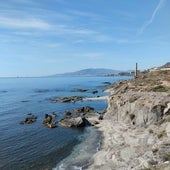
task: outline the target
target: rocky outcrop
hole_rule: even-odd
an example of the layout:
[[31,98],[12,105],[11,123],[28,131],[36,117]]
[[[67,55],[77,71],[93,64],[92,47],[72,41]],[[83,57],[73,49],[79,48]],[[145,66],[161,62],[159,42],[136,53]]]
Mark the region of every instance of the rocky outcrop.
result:
[[142,76],[132,80],[115,83],[110,90],[109,106],[102,122],[98,126],[103,133],[104,138],[102,148],[94,157],[94,164],[87,169],[92,170],[114,169],[119,170],[125,169],[144,170],[144,169],[151,170],[170,170],[170,70],[162,71],[164,70],[157,70],[156,72],[152,71]]
[[[106,115],[105,114],[105,118],[111,118],[117,121],[122,121],[126,123],[130,123],[134,125],[149,125],[149,124],[157,122],[165,117],[169,109],[167,109],[170,102],[170,98],[169,94],[165,93],[145,92],[127,92],[127,93],[115,95],[111,95],[110,97],[110,101],[108,111]],[[164,111],[168,110],[167,111],[167,112]]]
[[59,124],[64,127],[84,127],[86,124],[86,122],[85,118],[83,118],[79,116],[80,117],[67,117],[60,120]]
[[36,122],[37,118],[38,117],[32,114],[33,113],[28,113],[28,116],[24,119],[26,120],[21,121],[20,124],[31,124]]
[[66,97],[58,98],[59,101],[63,103],[68,102],[74,102],[78,101],[83,100],[84,97],[82,96],[72,96],[70,97]]
[[95,113],[95,112],[94,108],[88,106],[84,106],[82,107],[76,108],[74,109],[74,113],[77,114],[86,115],[88,113]]
[[65,111],[64,118],[59,121],[59,123],[61,126],[68,127],[83,127],[91,125],[93,126],[99,123],[99,121],[103,119],[103,115],[98,113],[94,110],[94,108],[88,106],[84,106],[79,108],[74,109],[74,113],[73,114],[68,110]]
[[56,114],[52,113],[52,115],[49,114],[45,114],[45,117],[43,121],[43,125],[48,128],[56,128],[57,127],[56,122],[54,119],[56,116]]

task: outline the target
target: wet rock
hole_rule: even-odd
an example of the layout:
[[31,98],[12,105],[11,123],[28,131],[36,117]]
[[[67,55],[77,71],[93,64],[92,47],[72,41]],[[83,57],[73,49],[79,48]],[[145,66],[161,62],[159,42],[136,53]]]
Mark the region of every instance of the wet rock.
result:
[[60,120],[59,124],[62,126],[67,127],[83,127],[87,124],[85,122],[86,120],[85,119],[81,117],[75,117],[77,118],[70,117],[72,118],[67,118]]
[[74,109],[74,113],[78,114],[79,113],[87,114],[88,113],[94,113],[95,112],[94,108],[88,106],[84,106],[79,108]]
[[54,97],[47,99],[52,103],[56,103],[58,101],[58,97]]
[[36,122],[37,118],[38,117],[34,115],[33,116],[30,112],[27,117],[26,116],[25,120],[21,121],[20,124],[31,124],[35,122]]
[[64,118],[60,120],[59,124],[62,126],[67,127],[78,127],[91,126],[91,125],[93,126],[99,123],[103,118],[103,114],[100,114],[95,111],[94,108],[88,106],[82,106],[84,107],[75,108],[74,111],[73,115],[69,110],[67,110],[65,112]]
[[45,117],[43,121],[43,125],[49,128],[54,128],[58,126],[56,126],[56,122],[57,121],[53,120],[53,116],[48,114],[45,114]]
[[42,93],[49,92],[49,90],[47,89],[36,89],[35,92],[38,93]]
[[112,84],[109,82],[103,82],[103,84],[110,85]]
[[29,100],[23,100],[20,102],[24,103],[29,102]]
[[97,92],[99,91],[95,90],[91,92],[94,94],[99,93]]
[[86,92],[88,90],[84,89],[75,89],[70,92]]
[[72,96],[70,97],[65,97],[57,99],[59,100],[59,101],[64,103],[65,102],[74,102],[83,100],[84,97],[80,96]]
[[52,116],[53,118],[57,117],[57,114],[54,112],[52,112]]
[[73,114],[68,110],[66,110],[64,116],[65,117],[69,117]]
[[103,114],[97,113],[94,108],[87,106],[83,106],[85,107],[82,107],[74,109],[74,113],[73,117],[75,115],[84,117],[85,118],[87,122],[86,121],[86,125],[90,125],[93,126],[97,124],[99,124],[100,120],[103,120]]

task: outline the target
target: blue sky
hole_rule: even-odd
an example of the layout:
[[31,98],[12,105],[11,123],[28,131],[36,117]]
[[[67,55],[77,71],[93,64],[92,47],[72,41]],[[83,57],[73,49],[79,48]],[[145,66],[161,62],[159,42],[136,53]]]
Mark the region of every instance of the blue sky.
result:
[[0,5],[0,76],[37,76],[74,71],[87,68],[107,68],[123,70],[133,69],[137,61],[141,70],[155,66],[159,66],[170,61],[170,0],[1,0]]

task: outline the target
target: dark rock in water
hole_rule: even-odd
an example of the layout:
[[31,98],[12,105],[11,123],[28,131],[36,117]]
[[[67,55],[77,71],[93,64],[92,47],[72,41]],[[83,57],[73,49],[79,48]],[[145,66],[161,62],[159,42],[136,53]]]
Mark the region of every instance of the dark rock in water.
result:
[[53,116],[48,114],[45,114],[45,117],[43,121],[43,125],[49,128],[53,128],[58,127],[56,125],[56,121],[53,120]]
[[38,117],[34,115],[33,116],[30,112],[27,117],[26,116],[25,120],[21,121],[20,124],[31,124],[35,122],[36,122],[37,118]]
[[97,92],[99,91],[95,90],[91,92],[94,94],[99,93]]
[[84,89],[75,89],[70,92],[86,92],[88,90]]
[[25,103],[30,101],[28,100],[22,100],[21,102]]
[[103,82],[103,84],[110,85],[112,84],[109,82]]
[[9,91],[3,90],[1,91],[0,92],[1,93],[7,93]]
[[74,113],[84,113],[82,114],[90,113],[94,113],[95,112],[94,108],[87,106],[83,106],[85,107],[82,107],[74,109]]
[[58,101],[58,97],[54,97],[47,99],[52,103],[56,103]]
[[57,114],[54,112],[52,112],[52,116],[53,118],[57,117]]
[[69,117],[73,114],[68,110],[66,110],[64,116],[65,117]]
[[49,92],[49,90],[47,89],[36,89],[35,92],[38,93],[42,93]]
[[82,100],[84,97],[80,96],[70,96],[72,97],[67,97],[59,98],[59,101],[62,102],[74,102]]

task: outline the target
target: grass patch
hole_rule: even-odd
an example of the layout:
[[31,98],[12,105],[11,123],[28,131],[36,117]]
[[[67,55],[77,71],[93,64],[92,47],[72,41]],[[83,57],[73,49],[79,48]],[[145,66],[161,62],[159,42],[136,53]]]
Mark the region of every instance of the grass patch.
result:
[[159,85],[157,86],[155,86],[155,87],[151,89],[151,91],[158,92],[170,92],[170,87]]
[[157,136],[159,139],[167,135],[166,131],[164,130],[160,132]]

